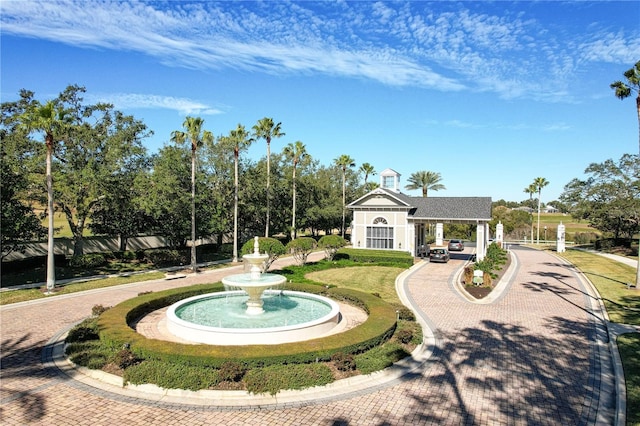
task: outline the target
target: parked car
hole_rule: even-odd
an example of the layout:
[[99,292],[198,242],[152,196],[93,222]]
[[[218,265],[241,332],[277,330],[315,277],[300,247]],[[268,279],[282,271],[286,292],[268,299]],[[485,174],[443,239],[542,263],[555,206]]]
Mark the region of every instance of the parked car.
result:
[[431,248],[429,255],[430,262],[440,262],[447,263],[450,259],[450,255],[448,249],[443,247],[440,247],[436,248]]
[[448,250],[451,251],[463,251],[464,249],[464,244],[462,240],[456,239],[451,239],[448,244]]

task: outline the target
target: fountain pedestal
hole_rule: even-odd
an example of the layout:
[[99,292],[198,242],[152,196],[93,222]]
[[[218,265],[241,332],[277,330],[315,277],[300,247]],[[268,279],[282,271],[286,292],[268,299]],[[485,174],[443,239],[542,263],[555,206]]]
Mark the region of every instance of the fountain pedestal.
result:
[[254,237],[254,253],[243,256],[243,261],[247,261],[251,266],[250,272],[246,274],[231,275],[222,279],[223,284],[230,286],[239,288],[247,293],[249,297],[246,312],[249,315],[259,315],[264,313],[262,295],[266,289],[282,285],[286,281],[286,277],[274,274],[266,274],[262,272],[262,266],[267,259],[268,255],[259,253],[259,248],[258,237]]

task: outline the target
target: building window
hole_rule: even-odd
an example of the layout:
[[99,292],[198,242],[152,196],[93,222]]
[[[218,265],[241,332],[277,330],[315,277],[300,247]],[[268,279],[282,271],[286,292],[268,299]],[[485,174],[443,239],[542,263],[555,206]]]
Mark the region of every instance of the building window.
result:
[[393,227],[383,226],[388,224],[387,220],[381,217],[379,217],[373,220],[373,226],[368,226],[366,229],[366,247],[374,249],[394,249],[394,236]]
[[383,188],[390,189],[394,189],[395,187],[395,176],[383,176],[382,179],[382,184]]

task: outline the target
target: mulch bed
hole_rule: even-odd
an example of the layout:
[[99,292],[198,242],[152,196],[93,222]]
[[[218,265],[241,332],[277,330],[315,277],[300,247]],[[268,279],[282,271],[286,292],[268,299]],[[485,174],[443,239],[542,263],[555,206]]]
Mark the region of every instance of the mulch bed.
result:
[[481,299],[485,297],[490,294],[493,289],[500,281],[508,269],[510,265],[511,261],[511,257],[509,254],[507,257],[507,262],[503,266],[501,270],[496,273],[497,277],[493,279],[491,287],[470,285],[463,285],[466,292],[476,299]]

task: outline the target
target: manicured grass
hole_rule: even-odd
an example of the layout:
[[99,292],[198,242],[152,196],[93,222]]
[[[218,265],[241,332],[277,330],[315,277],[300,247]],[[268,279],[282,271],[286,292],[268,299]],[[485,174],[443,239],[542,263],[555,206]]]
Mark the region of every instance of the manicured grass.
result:
[[570,250],[559,254],[580,269],[595,286],[603,299],[609,317],[612,322],[629,324],[640,325],[640,291],[627,288],[626,283],[635,283],[635,269],[631,267],[596,254],[578,250]]
[[127,284],[135,282],[159,279],[164,277],[164,272],[152,272],[148,273],[128,276],[124,276],[109,278],[103,278],[94,280],[71,283],[60,287],[56,287],[55,294],[49,296],[45,295],[41,289],[33,289],[15,290],[0,292],[0,305],[39,299],[47,297],[55,297],[55,295],[67,294],[77,292],[112,286]]
[[[541,239],[543,233],[542,229],[545,225],[551,228],[556,229],[561,222],[565,227],[565,232],[572,234],[576,232],[593,232],[599,234],[601,232],[590,226],[587,220],[574,219],[570,214],[554,213],[540,213]],[[537,212],[533,212],[534,220],[534,225],[537,225]],[[551,236],[549,233],[547,237],[551,237],[555,238],[555,235]]]
[[334,285],[343,288],[348,288],[373,294],[377,293],[384,300],[391,303],[401,303],[395,290],[395,280],[398,275],[405,270],[404,268],[377,266],[354,266],[346,268],[337,268],[314,272],[307,274],[306,278],[310,280],[330,285]]
[[[587,276],[597,289],[604,302],[609,317],[612,322],[640,325],[640,290],[626,288],[626,283],[635,282],[635,269],[623,264],[592,253],[575,250],[569,250],[559,255],[570,261]],[[622,334],[617,341],[619,350],[623,365],[627,392],[627,425],[640,425],[640,334]]]
[[617,340],[618,347],[621,355],[625,376],[627,396],[626,405],[627,403],[627,425],[640,425],[640,335],[639,333],[621,335]]

